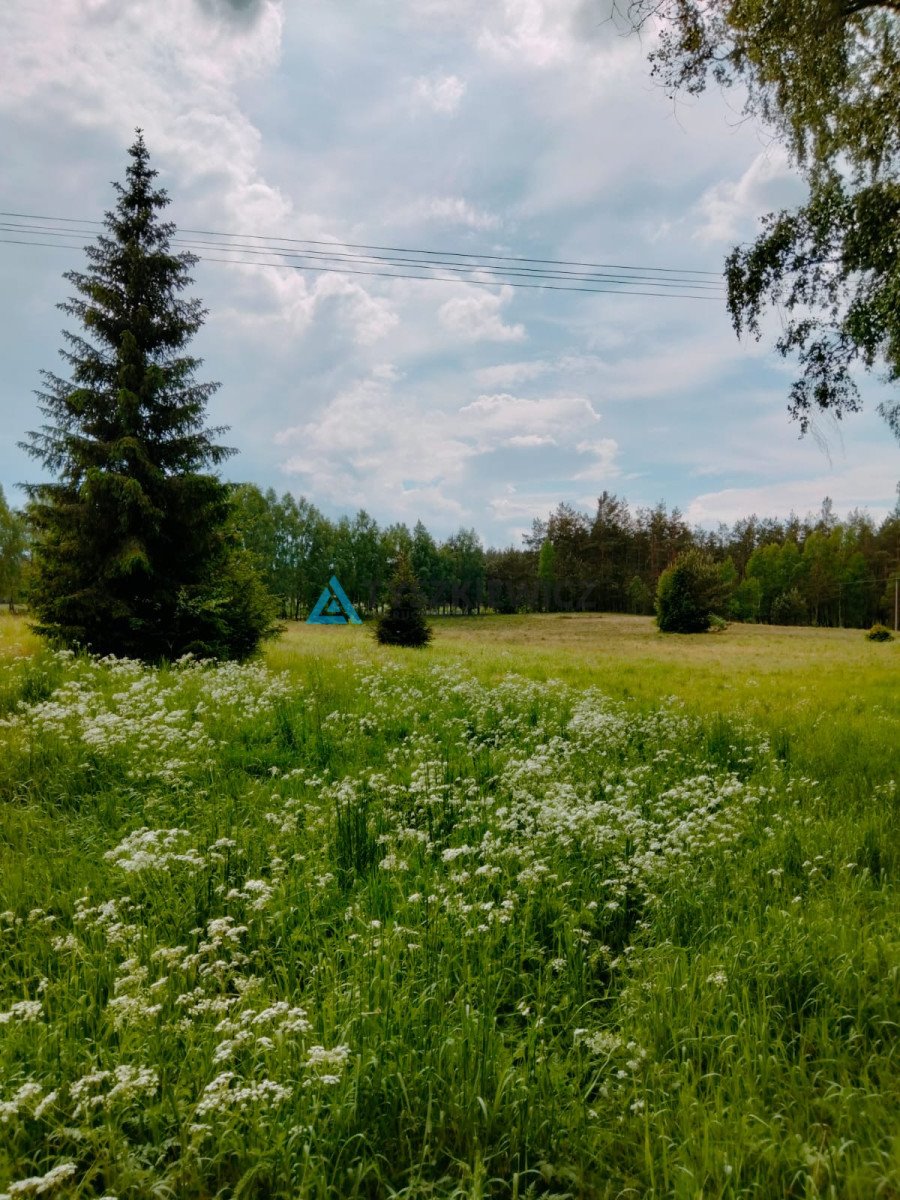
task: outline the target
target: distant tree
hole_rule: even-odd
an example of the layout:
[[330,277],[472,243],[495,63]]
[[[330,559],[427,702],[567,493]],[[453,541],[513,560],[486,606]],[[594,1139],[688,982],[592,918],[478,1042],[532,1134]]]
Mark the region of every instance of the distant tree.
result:
[[709,630],[712,615],[722,602],[722,581],[716,564],[700,551],[692,548],[681,555],[672,566],[663,571],[659,579],[656,601],[657,623],[662,632],[694,633]]
[[545,611],[552,611],[554,606],[556,578],[556,551],[553,543],[548,536],[541,545],[538,560],[537,573],[540,586],[541,601],[542,607]]
[[273,594],[277,593],[275,568],[277,549],[277,502],[274,491],[270,488],[265,494],[253,483],[232,484],[231,496],[232,508],[232,519],[241,544],[250,555],[259,574]]
[[474,528],[461,528],[441,546],[440,550],[451,586],[451,607],[460,608],[468,615],[479,610],[482,602],[485,578],[485,562],[484,549],[479,536]]
[[736,592],[740,581],[738,573],[733,561],[730,556],[726,556],[723,560],[718,563],[718,571],[721,588],[720,595],[720,600],[725,609],[730,609],[732,599]]
[[487,603],[497,613],[508,614],[531,611],[535,605],[537,587],[530,556],[515,548],[509,547],[501,550],[491,549],[486,552]]
[[391,527],[391,536],[386,540],[375,519],[364,509],[360,509],[351,523],[349,533],[349,550],[352,563],[352,575],[344,587],[354,604],[370,613],[379,602],[391,555],[388,548],[395,539],[397,546],[408,546],[410,535],[405,526],[398,524]]
[[841,529],[833,529],[830,533],[816,528],[805,540],[801,561],[801,587],[806,598],[813,625],[839,625],[839,610],[841,587]]
[[15,612],[15,606],[21,592],[25,565],[26,535],[25,519],[22,514],[11,509],[6,502],[2,487],[0,487],[0,602],[5,600],[8,604],[11,612]]
[[806,623],[808,619],[806,601],[798,588],[793,587],[788,591],[780,593],[774,600],[771,610],[771,623],[778,625],[801,625]]
[[881,615],[892,624],[894,622],[896,598],[900,592],[900,568],[891,573],[887,578],[884,590],[878,602],[878,609]]
[[654,600],[653,595],[646,583],[640,576],[634,575],[628,585],[627,594],[628,611],[633,614],[642,615],[651,615],[654,610]]
[[414,572],[424,591],[429,606],[435,607],[439,601],[442,581],[441,570],[441,559],[436,542],[421,520],[418,520],[413,530],[410,551],[410,562]]
[[[390,577],[392,573],[392,566],[401,554],[406,554],[412,563],[413,536],[405,522],[394,522],[379,531],[375,561],[371,573],[372,577],[365,603],[380,607],[386,601]],[[413,564],[413,570],[424,589],[424,577]]]
[[[839,621],[840,626],[864,627],[872,622],[877,615],[878,607],[878,587],[874,576],[862,552],[846,547],[840,576]],[[844,539],[847,543],[847,530]]]
[[587,515],[565,502],[559,504],[549,517],[547,523],[547,539],[552,543],[554,554],[555,583],[552,592],[553,606],[569,610],[585,604],[588,583],[591,579],[590,546],[591,522]]
[[377,640],[382,644],[410,647],[423,647],[431,640],[432,630],[425,616],[425,599],[406,553],[400,553],[389,586],[389,597],[386,611],[378,619],[376,629]]
[[627,606],[627,552],[633,522],[626,502],[605,490],[597,501],[596,513],[590,528],[589,552],[591,581],[595,586],[594,604],[602,610],[618,611]]
[[761,591],[759,580],[751,577],[745,577],[734,590],[728,603],[727,610],[729,616],[736,620],[747,622],[756,622],[760,619]]
[[45,390],[38,395],[47,423],[23,445],[57,480],[28,486],[35,566],[30,598],[41,633],[95,651],[155,660],[192,651],[204,656],[245,657],[274,628],[272,606],[233,530],[229,488],[208,471],[232,453],[215,439],[224,431],[204,427],[206,404],[218,385],[195,381],[200,361],[185,351],[206,316],[199,300],[183,298],[196,256],[171,251],[175,226],[160,219],[169,197],[155,185],[146,145],[138,130],[124,184],[114,184],[118,202],[104,218],[105,232],[86,250],[88,269],[64,275],[77,294],[59,307],[83,326],[84,336],[65,332],[68,380],[44,371]]
[[[772,609],[777,597],[791,591],[797,583],[801,568],[801,551],[794,541],[787,541],[782,544],[771,542],[758,546],[748,561],[745,582],[754,584],[756,609],[754,619],[764,622],[772,621]],[[748,596],[754,595],[745,588],[743,595]]]
[[[756,242],[733,250],[725,265],[729,310],[736,330],[761,335],[763,311],[774,307],[781,315],[782,332],[775,346],[784,356],[798,355],[802,373],[791,389],[789,409],[804,431],[819,410],[840,416],[861,407],[853,367],[884,365],[889,382],[900,382],[900,249],[900,3],[896,0],[642,0],[613,0],[613,8],[627,13],[633,27],[651,20],[661,33],[651,54],[654,71],[671,93],[701,93],[710,77],[722,86],[739,89],[747,113],[756,116],[783,142],[806,181],[809,196],[800,207],[765,216]],[[895,392],[879,409],[896,436],[900,437],[900,401]]]

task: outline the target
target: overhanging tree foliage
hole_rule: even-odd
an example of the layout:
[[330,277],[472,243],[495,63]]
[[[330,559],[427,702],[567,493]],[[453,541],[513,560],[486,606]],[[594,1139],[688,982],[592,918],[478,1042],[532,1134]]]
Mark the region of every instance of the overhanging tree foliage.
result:
[[195,380],[200,361],[185,350],[206,315],[200,301],[183,297],[196,256],[171,251],[175,227],[159,217],[169,200],[156,186],[143,136],[138,130],[123,185],[116,182],[117,204],[105,217],[105,231],[86,251],[88,269],[64,275],[77,294],[59,307],[82,325],[83,335],[64,332],[69,379],[44,371],[45,389],[37,394],[47,422],[22,445],[57,479],[28,486],[34,536],[34,575],[30,598],[42,633],[91,650],[153,660],[191,652],[219,657],[245,657],[272,627],[270,602],[232,529],[228,488],[209,470],[233,452],[217,443],[223,430],[204,426],[207,401],[219,385]]
[[[786,314],[784,329],[776,344],[783,356],[797,356],[803,370],[791,389],[789,409],[805,433],[815,412],[829,412],[839,418],[861,406],[852,368],[884,366],[888,385],[900,383],[900,0],[631,0],[616,5],[634,27],[656,22],[661,36],[650,56],[654,73],[671,92],[701,93],[710,77],[724,87],[741,85],[746,93],[745,111],[761,119],[785,144],[810,187],[805,205],[763,217],[763,230],[752,245],[735,248],[726,260],[728,307],[737,333],[747,330],[760,337],[763,312],[776,305]],[[900,439],[900,398],[894,393],[878,407],[894,433]]]

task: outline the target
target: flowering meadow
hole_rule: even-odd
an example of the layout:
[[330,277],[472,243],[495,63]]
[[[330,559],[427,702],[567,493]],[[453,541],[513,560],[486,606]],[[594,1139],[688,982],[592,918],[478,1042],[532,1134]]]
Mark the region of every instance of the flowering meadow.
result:
[[[735,715],[698,715],[672,697],[651,703],[614,700],[597,688],[507,674],[487,681],[454,656],[381,656],[358,640],[324,660],[308,655],[287,668],[183,661],[163,669],[44,650],[0,658],[0,1200],[32,1196],[118,1198],[307,1197],[522,1198],[900,1197],[900,926],[897,901],[896,753],[885,751],[868,778],[817,778],[778,728]],[[882,714],[880,742],[898,729]]]

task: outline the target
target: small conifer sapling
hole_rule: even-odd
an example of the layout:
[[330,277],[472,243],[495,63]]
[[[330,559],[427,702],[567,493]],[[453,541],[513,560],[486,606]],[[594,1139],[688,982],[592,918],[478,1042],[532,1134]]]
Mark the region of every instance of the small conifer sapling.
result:
[[400,553],[389,587],[390,591],[387,610],[379,618],[376,628],[376,637],[380,644],[412,647],[422,647],[428,644],[432,637],[432,629],[426,618],[426,603],[417,578],[405,553]]

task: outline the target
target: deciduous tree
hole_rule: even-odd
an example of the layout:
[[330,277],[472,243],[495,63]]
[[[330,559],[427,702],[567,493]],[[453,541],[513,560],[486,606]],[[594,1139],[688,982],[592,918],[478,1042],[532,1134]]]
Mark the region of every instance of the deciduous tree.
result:
[[[797,356],[802,371],[790,391],[789,409],[804,433],[818,411],[840,417],[861,407],[853,367],[884,367],[888,384],[900,384],[900,0],[631,0],[615,1],[616,11],[626,12],[632,26],[656,25],[660,38],[650,55],[654,72],[671,92],[700,93],[711,78],[722,86],[743,88],[746,112],[760,119],[783,142],[809,186],[808,200],[801,207],[763,216],[761,232],[753,244],[735,248],[726,261],[728,305],[735,329],[761,336],[763,313],[776,305],[786,316],[776,347],[784,356]],[[895,385],[878,409],[900,439],[900,398]]]

